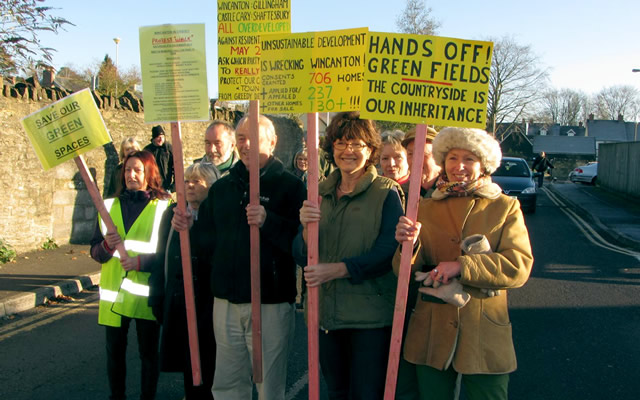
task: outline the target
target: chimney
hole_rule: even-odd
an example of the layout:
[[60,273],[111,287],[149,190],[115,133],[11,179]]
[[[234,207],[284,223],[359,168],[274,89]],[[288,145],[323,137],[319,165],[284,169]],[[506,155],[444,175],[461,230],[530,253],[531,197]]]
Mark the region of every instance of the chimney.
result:
[[53,83],[55,79],[55,69],[52,67],[46,67],[43,72],[43,77],[42,86],[45,88],[49,88],[53,86]]
[[594,114],[592,113],[590,113],[588,117],[589,120],[592,121],[594,120]]
[[622,114],[618,114],[617,121],[620,122],[624,122],[624,118]]

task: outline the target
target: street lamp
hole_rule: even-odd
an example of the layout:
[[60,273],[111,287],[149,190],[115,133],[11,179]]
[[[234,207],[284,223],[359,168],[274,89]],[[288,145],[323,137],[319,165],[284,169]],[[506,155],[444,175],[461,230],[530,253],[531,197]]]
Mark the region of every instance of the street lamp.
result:
[[115,77],[116,84],[115,89],[115,96],[117,100],[118,84],[118,52],[119,44],[121,40],[118,36],[112,40],[115,42],[116,46],[116,53],[115,68],[116,72]]

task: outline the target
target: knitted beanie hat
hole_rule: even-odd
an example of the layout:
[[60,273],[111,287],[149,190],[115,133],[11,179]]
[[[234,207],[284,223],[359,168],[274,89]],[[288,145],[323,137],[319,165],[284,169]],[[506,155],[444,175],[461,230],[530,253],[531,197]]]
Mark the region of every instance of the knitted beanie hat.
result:
[[499,143],[495,138],[482,129],[449,127],[440,131],[433,141],[433,156],[436,164],[444,168],[445,160],[447,153],[452,149],[462,149],[467,150],[475,154],[480,159],[482,166],[488,175],[492,174],[500,165],[502,155]]

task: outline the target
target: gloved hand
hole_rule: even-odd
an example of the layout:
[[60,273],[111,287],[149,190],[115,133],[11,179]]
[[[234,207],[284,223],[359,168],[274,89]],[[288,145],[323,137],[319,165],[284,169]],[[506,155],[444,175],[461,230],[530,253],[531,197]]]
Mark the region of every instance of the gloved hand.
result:
[[491,249],[490,244],[485,236],[481,234],[476,234],[467,237],[462,241],[460,246],[463,252],[467,254],[486,254],[493,253]]
[[[464,254],[487,254],[492,253],[491,247],[485,235],[480,234],[476,234],[467,237],[462,241],[460,246]],[[480,292],[488,297],[492,297],[500,295],[500,290],[481,288]]]
[[462,286],[457,279],[453,279],[447,284],[440,284],[440,282],[433,282],[428,272],[416,272],[416,276],[415,281],[423,281],[423,286],[419,288],[419,292],[435,297],[439,298],[447,303],[460,308],[465,306],[470,299],[470,295],[464,291]]

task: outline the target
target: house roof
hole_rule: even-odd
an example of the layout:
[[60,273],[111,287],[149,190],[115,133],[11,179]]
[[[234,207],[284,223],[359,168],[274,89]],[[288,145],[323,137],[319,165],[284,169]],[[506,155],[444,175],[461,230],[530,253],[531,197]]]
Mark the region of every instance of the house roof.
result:
[[610,120],[588,120],[587,122],[588,136],[593,137],[599,142],[605,141],[612,142],[619,142],[634,141],[634,135],[635,123],[631,122],[627,122]]
[[593,137],[585,137],[577,136],[573,137],[569,136],[535,136],[533,139],[533,152],[536,153],[543,151],[548,154],[561,154],[584,155],[596,155],[596,139]]

